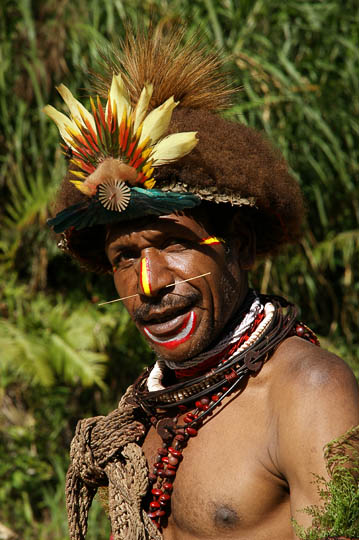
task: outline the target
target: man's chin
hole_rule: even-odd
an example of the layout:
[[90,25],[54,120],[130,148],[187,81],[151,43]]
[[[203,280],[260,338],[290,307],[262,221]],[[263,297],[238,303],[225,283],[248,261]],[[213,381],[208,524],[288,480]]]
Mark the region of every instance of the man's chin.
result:
[[[172,363],[178,364],[178,366],[205,351],[209,347],[211,339],[206,338],[198,339],[195,333],[189,340],[176,346],[166,347],[152,342],[145,336],[148,343],[155,353],[158,360],[162,360],[169,367],[171,367]],[[211,333],[206,334],[211,336]]]

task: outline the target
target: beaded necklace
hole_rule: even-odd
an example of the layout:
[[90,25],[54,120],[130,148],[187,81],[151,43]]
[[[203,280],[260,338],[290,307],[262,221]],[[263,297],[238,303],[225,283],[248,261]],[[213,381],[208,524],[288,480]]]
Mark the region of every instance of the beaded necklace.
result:
[[[144,391],[148,373],[138,379],[134,386],[133,400],[144,410],[163,441],[162,447],[158,448],[156,459],[148,475],[150,486],[148,516],[159,530],[166,526],[171,509],[170,505],[174,482],[178,468],[183,458],[183,450],[187,445],[189,440],[197,435],[205,419],[211,415],[214,409],[220,406],[223,399],[233,393],[239,386],[241,381],[252,371],[258,371],[280,342],[287,337],[294,335],[305,339],[314,344],[320,345],[315,335],[306,325],[295,321],[297,311],[295,307],[279,297],[261,297],[265,300],[268,299],[276,305],[272,315],[263,332],[258,332],[263,321],[255,320],[250,331],[240,338],[242,343],[238,346],[238,354],[225,355],[231,359],[220,363],[219,367],[211,370],[201,377],[182,381],[175,385],[162,391],[148,392]],[[166,416],[166,410],[173,410],[176,414],[170,418]],[[183,425],[178,424],[179,418],[184,414]],[[283,307],[288,311],[283,315]]]

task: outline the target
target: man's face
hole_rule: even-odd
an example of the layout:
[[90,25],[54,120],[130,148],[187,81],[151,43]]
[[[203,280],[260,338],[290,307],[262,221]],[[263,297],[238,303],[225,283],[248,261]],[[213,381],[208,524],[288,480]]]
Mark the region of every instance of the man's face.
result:
[[[124,300],[124,304],[139,330],[144,336],[158,356],[168,360],[179,362],[198,354],[215,340],[242,302],[247,291],[246,274],[240,268],[240,249],[238,240],[231,248],[229,256],[225,251],[230,247],[223,243],[200,244],[212,234],[202,220],[196,219],[188,214],[173,214],[111,227],[108,232],[106,250],[110,263],[114,268],[114,281],[119,297],[135,296]],[[182,281],[209,272],[211,274],[186,282]]]

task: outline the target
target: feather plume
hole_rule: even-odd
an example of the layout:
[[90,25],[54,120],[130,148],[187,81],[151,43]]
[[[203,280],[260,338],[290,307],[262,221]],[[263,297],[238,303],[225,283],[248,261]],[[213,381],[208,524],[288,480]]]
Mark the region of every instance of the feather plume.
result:
[[184,156],[191,151],[198,142],[193,132],[179,133],[170,137],[174,148],[169,149],[162,139],[168,130],[173,110],[179,104],[171,97],[147,115],[147,109],[153,90],[152,85],[145,85],[133,110],[130,104],[128,94],[121,75],[113,75],[105,110],[97,95],[97,106],[92,98],[90,98],[92,114],[75,98],[66,86],[61,85],[57,88],[71,112],[69,118],[49,105],[44,108],[44,112],[56,123],[62,137],[72,150],[72,164],[80,170],[73,169],[69,171],[82,180],[71,181],[81,192],[90,197],[94,195],[99,184],[108,179],[128,181],[132,184],[144,185],[148,189],[153,188],[155,181],[151,176],[154,170],[152,154],[155,154],[157,165],[165,164]]
[[183,44],[185,37],[185,28],[179,26],[166,35],[163,25],[147,30],[142,29],[135,32],[128,27],[125,40],[121,41],[118,48],[110,48],[103,55],[105,75],[93,74],[93,83],[95,90],[103,96],[107,96],[113,74],[121,73],[131,96],[132,106],[138,101],[142,90],[146,84],[152,84],[154,90],[149,106],[150,110],[157,107],[173,96],[175,101],[180,103],[180,107],[199,108],[210,110],[218,110],[229,108],[231,97],[237,89],[233,88],[228,82],[223,72],[224,61],[219,54],[207,51],[203,39],[197,35],[193,36]]

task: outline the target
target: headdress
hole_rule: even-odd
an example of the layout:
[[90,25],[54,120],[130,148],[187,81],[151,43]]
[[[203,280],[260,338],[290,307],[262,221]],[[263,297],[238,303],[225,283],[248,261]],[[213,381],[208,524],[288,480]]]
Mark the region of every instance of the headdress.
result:
[[154,168],[178,159],[191,151],[197,143],[195,132],[176,133],[165,137],[171,118],[173,109],[178,105],[173,96],[147,115],[147,111],[153,92],[153,84],[145,84],[135,108],[131,107],[127,91],[120,74],[113,75],[105,110],[98,95],[96,105],[90,97],[92,114],[78,101],[64,85],[59,85],[58,90],[70,110],[70,119],[49,105],[44,110],[56,123],[62,137],[71,151],[71,162],[74,167],[68,171],[78,179],[69,181],[87,197],[88,201],[72,205],[61,212],[50,222],[56,232],[63,232],[70,227],[78,230],[94,225],[99,225],[141,217],[150,214],[163,214],[198,204],[198,198],[189,194],[178,195],[154,189],[155,181],[153,177]]
[[[194,207],[204,201],[254,209],[258,253],[268,253],[281,244],[292,241],[298,236],[302,213],[302,206],[299,188],[288,172],[285,161],[260,134],[242,124],[225,120],[213,111],[227,109],[233,91],[227,83],[222,70],[222,62],[216,53],[207,53],[199,40],[194,38],[182,46],[184,30],[176,30],[169,37],[152,30],[147,34],[140,32],[136,37],[129,32],[119,52],[114,50],[106,62],[107,75],[96,78],[93,90],[102,96],[90,99],[90,112],[62,84],[58,89],[70,111],[70,118],[48,105],[44,110],[56,123],[71,155],[71,164],[58,198],[56,216],[49,222],[56,232],[64,232],[66,248],[91,270],[108,270],[103,254],[105,225],[151,215],[159,215]],[[100,98],[107,99],[104,107]]]

